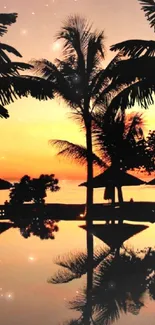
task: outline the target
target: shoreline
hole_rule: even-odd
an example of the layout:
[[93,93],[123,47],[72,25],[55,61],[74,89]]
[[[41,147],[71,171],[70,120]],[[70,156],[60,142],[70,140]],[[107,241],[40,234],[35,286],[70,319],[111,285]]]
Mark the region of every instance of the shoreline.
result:
[[[3,220],[10,219],[10,220],[22,218],[26,219],[27,218],[37,217],[45,219],[58,220],[87,220],[84,216],[85,204],[74,204],[52,203],[48,203],[43,206],[32,204],[24,204],[19,206],[5,205],[0,205],[0,219]],[[155,202],[124,202],[121,208],[117,202],[114,207],[109,204],[98,203],[93,205],[92,211],[92,215],[91,219],[95,221],[120,220],[136,221],[141,222],[155,222]]]

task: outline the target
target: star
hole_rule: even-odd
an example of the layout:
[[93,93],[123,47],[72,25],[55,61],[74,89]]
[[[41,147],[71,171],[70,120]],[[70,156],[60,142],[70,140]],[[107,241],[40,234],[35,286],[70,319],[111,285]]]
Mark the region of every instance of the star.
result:
[[[21,29],[21,30],[20,34],[23,35],[23,36],[28,34],[28,31],[25,29]],[[19,120],[20,120],[20,119],[19,118]]]
[[35,12],[32,12],[32,15],[35,15]]
[[9,292],[5,294],[6,301],[7,300],[9,301],[12,300],[14,297],[13,293]]

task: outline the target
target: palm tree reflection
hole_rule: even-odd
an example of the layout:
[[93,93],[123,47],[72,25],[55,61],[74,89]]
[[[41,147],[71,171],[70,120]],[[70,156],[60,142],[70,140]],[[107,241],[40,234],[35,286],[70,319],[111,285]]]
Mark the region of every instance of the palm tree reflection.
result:
[[[155,251],[151,249],[146,249],[146,250],[138,252],[122,250],[120,254],[110,255],[99,264],[94,273],[92,292],[91,296],[92,310],[92,317],[90,322],[90,314],[89,317],[90,325],[93,318],[94,320],[94,324],[98,325],[103,324],[111,324],[119,319],[122,314],[132,313],[137,316],[144,305],[145,299],[148,294],[151,299],[155,299]],[[82,315],[88,316],[87,311],[88,307],[86,289],[82,289],[80,294],[70,303],[70,308],[81,312]]]
[[[80,312],[80,318],[76,320],[72,320],[65,324],[72,325],[89,325],[93,324],[100,325],[109,325],[118,320],[121,316],[123,314],[131,313],[137,316],[144,305],[146,297],[149,295],[150,298],[155,300],[155,250],[150,248],[139,251],[128,250],[124,248],[122,248],[119,253],[113,250],[101,250],[94,253],[91,264],[93,268],[90,268],[88,258],[91,254],[87,255],[83,253],[71,254],[67,257],[67,255],[63,258],[59,257],[56,263],[61,266],[63,270],[59,270],[57,274],[50,279],[49,282],[56,283],[64,283],[80,277],[87,272],[87,282],[85,287],[81,289],[80,293],[69,304],[70,309]],[[91,237],[89,237],[88,249],[91,249],[93,243],[90,243]]]

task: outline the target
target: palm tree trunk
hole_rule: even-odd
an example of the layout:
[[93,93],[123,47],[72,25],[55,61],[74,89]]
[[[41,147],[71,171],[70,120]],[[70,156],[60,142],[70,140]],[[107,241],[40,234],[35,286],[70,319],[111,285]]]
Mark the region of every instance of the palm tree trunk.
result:
[[93,186],[92,182],[93,178],[93,171],[92,150],[92,141],[91,124],[91,119],[89,115],[88,114],[85,120],[86,135],[87,155],[87,183],[86,204],[86,214],[87,236],[87,264],[88,268],[87,275],[87,305],[85,319],[84,324],[86,325],[90,325],[90,321],[92,314],[92,296],[93,274],[93,237],[91,229],[92,225],[92,218],[93,196]]
[[91,119],[88,115],[88,119],[85,122],[86,132],[86,136],[87,154],[87,184],[86,203],[86,214],[87,224],[91,225],[92,222],[91,221],[92,210],[93,202],[93,170],[92,151],[92,141],[91,124]]
[[87,273],[87,297],[86,308],[86,312],[84,321],[84,325],[90,325],[92,316],[92,296],[93,278],[93,235],[91,231],[91,229],[87,228],[87,264],[88,268]]

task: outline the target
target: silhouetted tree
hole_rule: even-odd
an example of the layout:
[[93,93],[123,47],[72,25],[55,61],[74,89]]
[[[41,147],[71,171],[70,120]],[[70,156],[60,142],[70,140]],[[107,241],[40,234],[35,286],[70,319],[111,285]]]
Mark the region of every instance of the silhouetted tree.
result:
[[[56,260],[55,261],[56,264],[61,267],[58,271],[58,272],[48,279],[49,284],[50,283],[57,284],[67,283],[75,279],[77,279],[81,277],[88,272],[89,266],[87,262],[87,253],[81,252],[73,252],[62,256],[58,256]],[[105,258],[110,254],[110,249],[99,249],[94,252],[93,259],[93,268],[95,269],[101,262]]]
[[150,172],[155,170],[155,130],[151,131],[150,130],[147,137],[146,150],[147,154],[149,157],[149,163],[150,167],[149,170]]
[[46,239],[55,239],[54,234],[56,231],[57,233],[59,229],[57,225],[57,221],[55,220],[44,220],[40,218],[36,217],[34,217],[30,220],[27,219],[21,222],[22,221],[17,221],[14,223],[14,227],[18,227],[20,230],[21,235],[25,238],[28,238],[32,236],[36,236],[43,240]]
[[[124,90],[121,97],[118,97],[118,102],[122,101],[122,107],[130,95],[131,102],[135,103],[135,99],[140,100],[143,98],[142,102],[142,107],[147,108],[155,102],[152,95],[152,90],[154,93],[155,81],[154,77],[155,57],[155,40],[150,40],[132,39],[115,44],[111,46],[111,51],[120,51],[117,53],[125,56],[125,60],[123,60],[121,65],[117,65],[115,72],[112,73],[116,75],[116,78],[123,82],[124,80],[129,81],[134,80],[131,86]],[[142,10],[144,11],[148,21],[149,21],[151,27],[155,27],[155,5],[154,0],[138,0],[142,6]],[[124,102],[123,100],[124,95]]]
[[[92,302],[92,313],[91,318],[88,313],[86,288],[82,289],[74,300],[70,302],[70,308],[81,312],[81,319],[83,319],[83,324],[94,324],[99,325],[104,324],[109,325],[118,320],[122,314],[133,313],[131,314],[137,315],[145,304],[145,298],[147,293],[149,293],[150,297],[154,299],[154,285],[155,279],[154,270],[155,272],[154,257],[155,253],[153,249],[147,249],[139,252],[131,250],[127,251],[122,251],[120,255],[113,254],[104,259],[95,270],[93,285],[91,296]],[[89,317],[89,322],[84,321]]]
[[48,189],[52,192],[58,191],[60,188],[58,185],[58,179],[54,178],[54,174],[49,175],[45,175],[41,174],[39,178],[32,178],[32,179],[28,176],[27,175],[21,178],[21,180],[19,183],[15,183],[13,188],[11,189],[10,194],[10,203],[15,204],[13,203],[22,204],[25,202],[43,203],[45,202],[44,198],[46,197],[46,192]]
[[155,27],[155,4],[154,0],[138,0],[142,6],[142,9],[145,13],[145,15],[150,24],[151,27]]
[[[31,96],[40,100],[51,98],[53,98],[52,84],[50,81],[46,81],[46,88],[45,86],[45,82],[42,78],[25,75],[20,75],[20,71],[24,71],[32,68],[32,65],[21,62],[16,62],[11,61],[7,53],[12,54],[19,58],[23,56],[13,47],[9,45],[4,44],[0,41],[0,117],[4,118],[8,118],[9,116],[7,109],[4,106],[9,104],[13,102],[18,98]],[[4,14],[0,14],[0,36],[2,37],[7,31],[7,26],[11,25],[11,24],[15,23],[18,15],[15,13],[6,13]]]
[[[101,168],[106,168],[111,165],[126,170],[145,167],[143,168],[147,170],[152,167],[151,156],[151,149],[148,148],[148,145],[143,133],[143,125],[144,123],[141,114],[136,113],[125,116],[120,113],[116,115],[116,117],[107,123],[106,115],[99,115],[95,117],[95,122],[93,126],[92,132],[93,136],[93,146],[94,150],[93,157],[93,163]],[[83,146],[77,145],[65,140],[51,140],[50,143],[58,149],[58,155],[66,157],[76,161],[81,164],[85,164],[87,160],[87,149]]]
[[[99,110],[105,112],[108,107],[109,116],[114,115],[119,108],[123,111],[126,108],[133,106],[136,100],[142,106],[146,100],[146,107],[151,94],[144,91],[133,93],[133,84],[138,80],[131,75],[125,78],[126,69],[124,70],[124,65],[121,61],[121,53],[114,58],[104,70],[103,67],[103,60],[105,55],[104,36],[103,30],[101,33],[94,32],[86,20],[78,16],[70,16],[57,35],[57,41],[62,42],[62,50],[63,60],[56,59],[55,64],[45,60],[36,61],[31,63],[35,66],[35,71],[47,80],[52,81],[55,85],[55,94],[59,97],[63,98],[75,112],[76,117],[81,118],[85,127],[87,155],[86,153],[87,167],[87,181],[88,185],[87,190],[87,215],[91,215],[91,209],[93,201],[93,188],[92,183],[93,173],[92,134],[92,116]],[[120,73],[124,74],[121,79]],[[126,68],[129,69],[129,64]],[[155,90],[152,87],[152,92]]]

